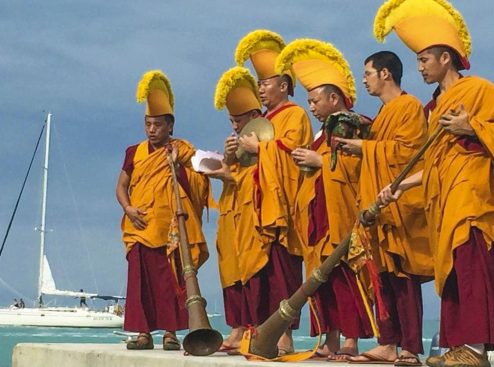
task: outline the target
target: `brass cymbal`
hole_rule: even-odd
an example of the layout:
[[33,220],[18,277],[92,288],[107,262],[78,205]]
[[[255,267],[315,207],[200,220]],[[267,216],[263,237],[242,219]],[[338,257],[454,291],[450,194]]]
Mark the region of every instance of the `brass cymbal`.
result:
[[[259,117],[250,121],[244,126],[239,135],[240,136],[250,135],[253,131],[260,141],[266,141],[274,139],[274,130],[271,122],[267,119],[263,117]],[[241,166],[247,167],[257,163],[257,156],[258,155],[246,152],[243,148],[239,147],[236,152],[236,156]]]

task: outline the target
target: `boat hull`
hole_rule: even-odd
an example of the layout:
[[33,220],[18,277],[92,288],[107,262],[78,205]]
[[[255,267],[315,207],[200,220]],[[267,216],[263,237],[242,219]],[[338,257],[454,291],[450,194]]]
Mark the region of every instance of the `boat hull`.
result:
[[105,328],[122,328],[124,319],[122,317],[109,312],[97,311],[80,308],[56,307],[49,308],[24,308],[20,309],[12,308],[0,308],[0,325],[19,326],[63,327]]

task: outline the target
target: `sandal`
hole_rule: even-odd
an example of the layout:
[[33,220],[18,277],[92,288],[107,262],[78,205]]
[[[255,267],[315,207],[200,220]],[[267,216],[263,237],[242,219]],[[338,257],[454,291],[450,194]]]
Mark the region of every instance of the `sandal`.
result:
[[180,350],[180,343],[177,338],[175,334],[170,332],[166,332],[163,337],[163,349],[166,350]]
[[135,340],[131,340],[127,342],[127,346],[126,346],[128,350],[143,350],[154,349],[153,338],[152,340],[151,334],[147,333],[139,333],[139,334]]
[[350,361],[352,357],[356,357],[358,355],[358,351],[356,349],[347,347],[343,347],[335,353],[334,354],[333,358],[328,357],[327,361],[334,362],[346,362]]
[[294,353],[294,349],[295,348],[291,347],[278,346],[278,357],[279,357]]
[[422,366],[422,363],[418,357],[419,356],[409,356],[401,355],[394,361],[394,366]]
[[331,352],[327,354],[326,354],[322,352],[316,351],[313,356],[310,357],[310,359],[314,360],[318,360],[325,361],[334,355],[335,354]]
[[237,347],[223,343],[219,349],[218,352],[223,352],[229,355],[239,355],[240,353],[240,348],[238,345]]

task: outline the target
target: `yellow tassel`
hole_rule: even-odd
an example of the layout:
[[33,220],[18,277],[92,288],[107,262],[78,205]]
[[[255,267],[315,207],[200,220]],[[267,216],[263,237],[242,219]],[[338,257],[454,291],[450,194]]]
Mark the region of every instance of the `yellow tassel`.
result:
[[319,59],[326,62],[329,62],[343,74],[347,82],[351,97],[354,103],[356,100],[356,91],[355,80],[348,63],[341,52],[335,47],[332,44],[313,39],[298,39],[287,45],[276,59],[275,69],[277,73],[281,74],[290,69],[293,64],[301,60],[305,60],[310,58],[315,59]]
[[364,306],[370,322],[374,336],[377,338],[380,336],[379,330],[373,313],[368,300],[367,295],[364,290],[359,278],[358,279],[358,274],[355,274],[356,280],[362,300],[363,300]]
[[169,99],[170,105],[173,109],[174,105],[174,97],[169,79],[167,77],[161,70],[152,70],[145,73],[142,77],[138,85],[136,92],[136,99],[138,103],[142,103],[146,101],[148,95],[150,90],[150,86],[153,81],[158,80],[162,81],[164,84],[162,88],[168,95]]
[[398,23],[400,20],[418,15],[426,15],[424,14],[436,15],[448,20],[455,26],[458,31],[459,36],[464,46],[467,56],[471,55],[471,38],[465,22],[461,14],[446,0],[388,0],[380,7],[375,18],[374,25],[374,34],[376,39],[381,42],[384,42],[385,37],[390,33],[394,25]]
[[216,88],[214,100],[214,104],[216,109],[220,110],[224,108],[226,104],[226,99],[228,94],[231,90],[234,87],[241,81],[243,81],[249,85],[255,94],[257,99],[261,104],[258,93],[258,89],[256,81],[248,69],[243,67],[238,66],[230,69],[224,73],[218,82]]
[[251,54],[260,49],[270,49],[279,52],[285,47],[285,42],[279,34],[265,29],[261,29],[249,33],[240,40],[236,49],[234,59],[238,66],[243,66],[244,62],[249,58]]

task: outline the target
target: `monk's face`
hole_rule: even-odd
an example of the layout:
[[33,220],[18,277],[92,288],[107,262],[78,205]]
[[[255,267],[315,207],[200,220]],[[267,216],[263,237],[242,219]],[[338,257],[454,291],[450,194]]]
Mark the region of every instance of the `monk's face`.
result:
[[238,135],[240,132],[246,124],[254,118],[251,110],[250,112],[240,115],[230,115],[230,119],[232,126],[233,129]]
[[444,77],[446,73],[447,69],[445,61],[442,54],[439,58],[433,53],[429,50],[425,50],[417,54],[418,70],[421,74],[425,83],[430,84],[436,83],[441,81]]
[[258,87],[261,103],[269,110],[277,106],[286,96],[286,90],[287,88],[286,83],[282,82],[280,75],[271,78],[260,80],[258,83]]
[[337,96],[333,93],[327,93],[324,89],[324,87],[319,87],[309,91],[308,96],[308,102],[310,111],[315,118],[321,122],[325,122],[329,115],[338,111],[337,104],[338,106],[338,101]]
[[167,122],[165,120],[165,116],[159,116],[155,117],[147,116],[145,118],[145,132],[150,143],[156,148],[162,147],[168,143],[170,138],[170,134],[173,128],[173,123]]
[[381,72],[373,66],[373,61],[369,61],[364,67],[363,79],[363,83],[369,94],[373,96],[378,96],[381,94],[384,83],[384,81],[381,77]]

